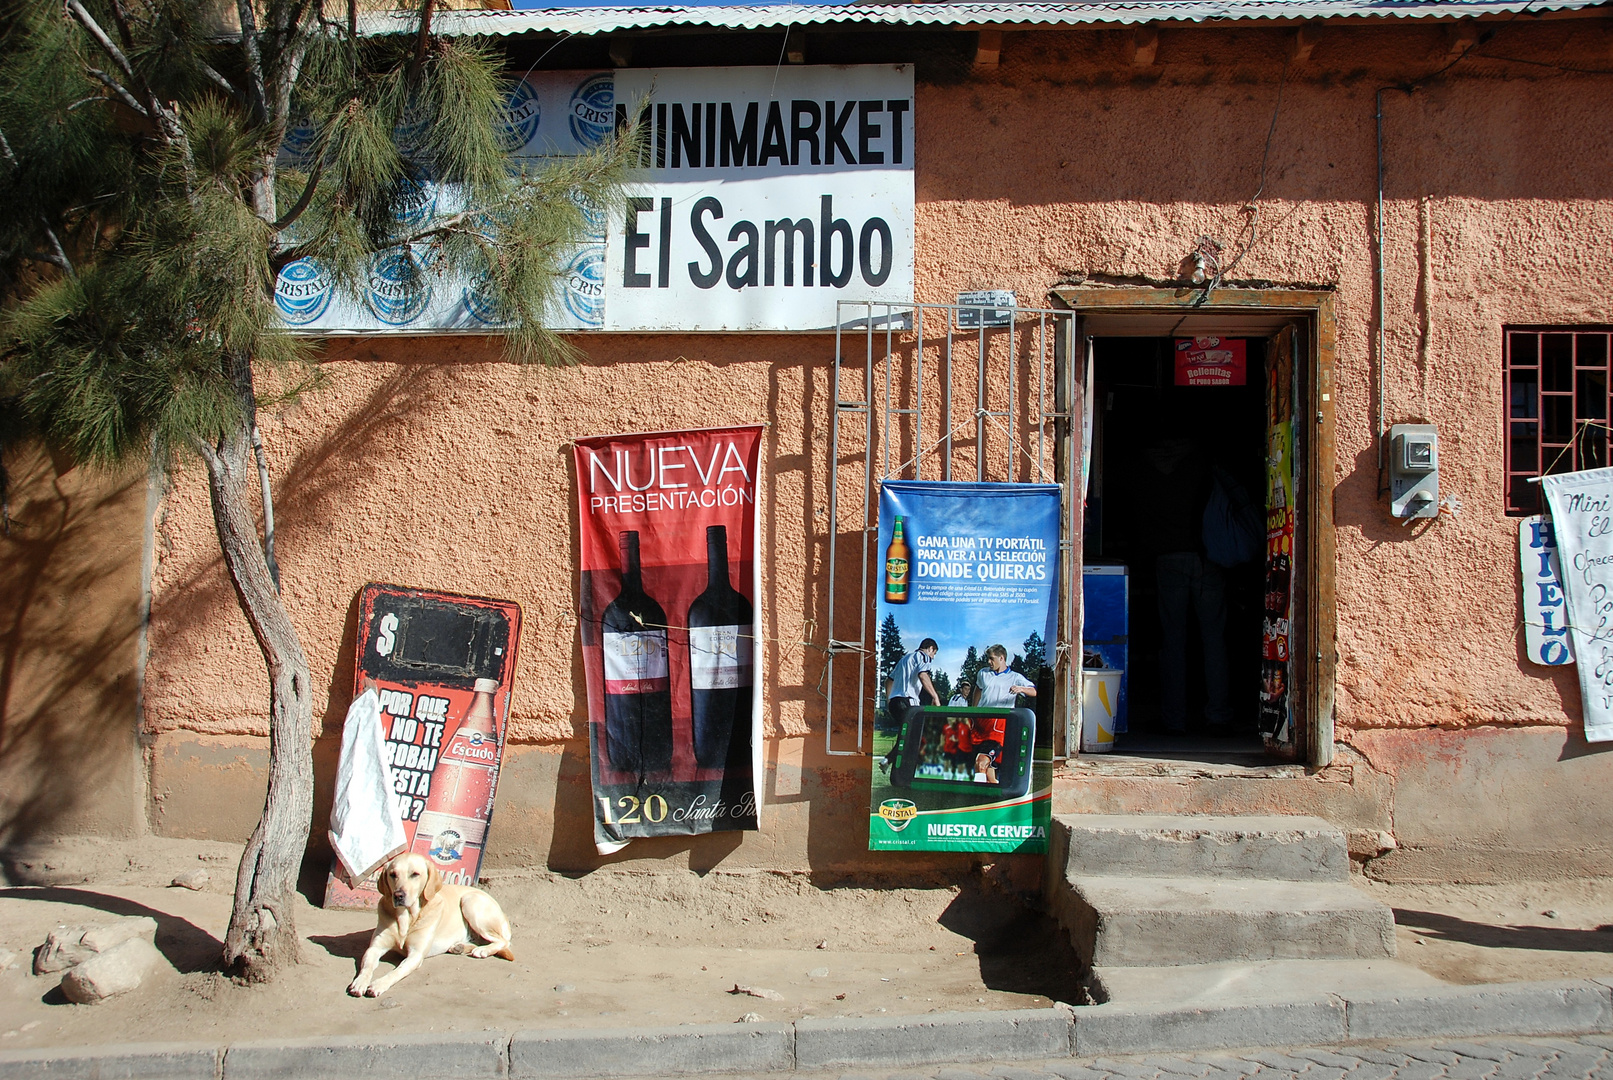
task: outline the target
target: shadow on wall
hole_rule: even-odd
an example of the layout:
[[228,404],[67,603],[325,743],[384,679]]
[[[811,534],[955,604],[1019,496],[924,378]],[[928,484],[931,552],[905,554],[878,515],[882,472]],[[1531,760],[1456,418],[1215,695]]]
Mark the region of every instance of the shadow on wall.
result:
[[10,535],[0,535],[0,845],[79,833],[124,837],[145,832],[138,724],[137,654],[141,600],[141,558],[147,483],[143,475],[112,477],[38,451],[7,458],[13,493]]

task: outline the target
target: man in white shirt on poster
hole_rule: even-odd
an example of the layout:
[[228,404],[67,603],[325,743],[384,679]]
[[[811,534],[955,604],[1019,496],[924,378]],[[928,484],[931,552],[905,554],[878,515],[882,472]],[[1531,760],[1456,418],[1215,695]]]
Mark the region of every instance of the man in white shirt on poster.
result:
[[[886,684],[888,710],[900,733],[909,710],[924,705],[926,694],[930,703],[940,706],[941,700],[931,680],[930,672],[939,647],[934,638],[925,638],[916,650],[906,655],[895,665]],[[897,746],[901,744],[899,737],[881,761],[882,772],[894,763]]]
[[1014,708],[1017,694],[1034,698],[1037,694],[1033,683],[1023,675],[1008,668],[1008,656],[1005,646],[996,643],[986,650],[986,659],[989,670],[982,669],[977,676],[977,684],[980,690],[976,707]]

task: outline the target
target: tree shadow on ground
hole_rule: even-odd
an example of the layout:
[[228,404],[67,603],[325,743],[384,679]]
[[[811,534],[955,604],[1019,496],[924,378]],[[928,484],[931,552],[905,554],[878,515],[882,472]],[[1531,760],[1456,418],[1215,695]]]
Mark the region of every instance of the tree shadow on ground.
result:
[[[179,973],[189,973],[219,970],[223,947],[222,941],[187,920],[127,899],[83,889],[55,887],[0,888],[0,898],[67,904],[94,909],[116,916],[146,916],[158,922],[154,945]],[[93,922],[93,916],[85,920]]]
[[1069,1004],[1084,1001],[1081,965],[1068,935],[1049,914],[1021,896],[971,885],[966,886],[941,915],[940,922],[946,929],[974,941],[983,983],[991,990],[1042,996]]
[[1396,907],[1394,914],[1397,925],[1412,929],[1426,937],[1469,944],[1481,947],[1571,952],[1613,953],[1613,924],[1592,930],[1478,923],[1448,915]]

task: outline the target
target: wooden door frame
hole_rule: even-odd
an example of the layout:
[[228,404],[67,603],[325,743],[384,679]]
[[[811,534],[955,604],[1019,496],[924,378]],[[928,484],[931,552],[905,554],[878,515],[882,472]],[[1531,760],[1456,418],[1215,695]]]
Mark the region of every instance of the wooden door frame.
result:
[[1259,311],[1292,318],[1305,326],[1305,358],[1295,357],[1302,388],[1294,422],[1309,429],[1304,445],[1301,541],[1304,563],[1300,604],[1296,602],[1295,669],[1297,720],[1304,741],[1301,748],[1308,766],[1319,768],[1330,764],[1333,757],[1337,660],[1336,552],[1333,493],[1336,479],[1335,404],[1336,325],[1333,292],[1280,289],[1216,289],[1207,296],[1202,288],[1116,287],[1070,287],[1052,289],[1052,306],[1068,308],[1078,317],[1098,314],[1197,315]]

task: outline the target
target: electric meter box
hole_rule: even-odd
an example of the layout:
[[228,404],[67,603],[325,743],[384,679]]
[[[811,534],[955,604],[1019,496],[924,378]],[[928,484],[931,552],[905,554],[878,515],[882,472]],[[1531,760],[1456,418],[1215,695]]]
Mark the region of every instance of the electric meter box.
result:
[[1397,424],[1390,427],[1389,479],[1392,515],[1404,519],[1437,517],[1439,510],[1439,459],[1437,430],[1435,426],[1422,424]]

